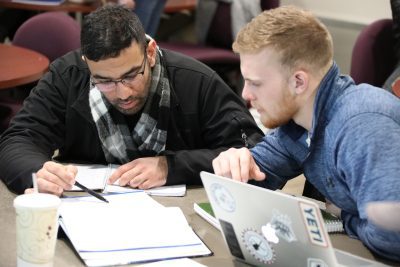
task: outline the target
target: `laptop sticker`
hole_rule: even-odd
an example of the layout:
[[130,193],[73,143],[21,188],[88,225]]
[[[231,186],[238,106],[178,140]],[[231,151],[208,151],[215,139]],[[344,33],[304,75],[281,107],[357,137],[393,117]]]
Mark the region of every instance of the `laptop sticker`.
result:
[[276,232],[277,232],[275,228],[269,223],[267,223],[267,224],[261,227],[261,231],[264,236],[268,241],[272,243],[277,244],[279,243],[279,237],[278,237]]
[[219,207],[228,212],[234,212],[236,208],[236,205],[235,200],[232,195],[227,188],[222,185],[217,183],[214,183],[210,186],[212,195],[215,201],[219,206]]
[[223,232],[227,242],[229,248],[232,255],[239,258],[244,260],[245,259],[244,257],[237,238],[232,224],[226,221],[220,219],[219,221]]
[[328,267],[328,266],[323,260],[319,259],[312,258],[308,258],[307,261],[307,267]]
[[260,262],[264,264],[272,264],[275,260],[275,252],[270,244],[262,234],[255,230],[251,229],[247,229],[242,232],[242,238],[246,248],[255,259]]
[[301,211],[303,216],[303,218],[311,243],[319,246],[326,247],[328,246],[328,244],[326,235],[326,231],[323,230],[322,222],[316,207],[307,203],[303,202],[299,202]]
[[297,241],[295,234],[292,227],[292,222],[290,218],[287,214],[283,214],[279,212],[276,208],[272,213],[271,221],[265,225],[261,229],[263,234],[268,241],[277,244],[279,241],[279,237],[290,243],[291,242]]

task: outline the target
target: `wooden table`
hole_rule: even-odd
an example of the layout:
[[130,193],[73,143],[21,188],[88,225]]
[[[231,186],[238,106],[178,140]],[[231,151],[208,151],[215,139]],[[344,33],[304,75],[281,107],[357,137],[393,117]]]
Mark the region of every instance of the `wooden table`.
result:
[[198,0],[167,0],[164,10],[165,13],[172,13],[179,12],[185,10],[193,11],[196,7],[197,3]]
[[[189,187],[186,197],[152,197],[157,201],[167,207],[175,206],[180,207],[185,215],[188,222],[197,234],[213,252],[213,256],[194,258],[195,261],[210,267],[218,267],[222,266],[227,267],[244,267],[249,266],[235,260],[231,257],[220,232],[218,230],[196,214],[193,209],[193,203],[198,202],[208,201],[204,189],[199,187]],[[13,200],[16,196],[9,191],[0,180],[0,264],[3,267],[9,267],[16,266],[16,237],[15,214],[13,206]],[[74,252],[69,242],[63,239],[58,239],[57,241],[54,266],[60,267],[69,266],[67,267],[84,266],[83,263]],[[334,247],[344,250],[369,259],[374,259],[374,256],[364,247],[360,241],[350,238],[343,234],[334,234],[329,236]],[[400,266],[400,264],[396,264],[385,262],[390,265]]]
[[21,85],[30,83],[39,80],[46,71],[48,70],[49,62],[48,58],[41,54],[32,50],[11,45],[0,44],[0,89],[6,89]]
[[[61,11],[70,12],[89,13],[101,6],[101,0],[95,0],[90,3],[82,4],[70,2],[67,0],[61,5],[44,5],[32,4],[13,2],[13,0],[0,0],[0,7],[8,8],[29,10],[44,11]],[[164,10],[165,13],[173,13],[178,12],[184,10],[194,10],[196,6],[197,0],[167,0]],[[112,0],[113,2],[116,0]]]

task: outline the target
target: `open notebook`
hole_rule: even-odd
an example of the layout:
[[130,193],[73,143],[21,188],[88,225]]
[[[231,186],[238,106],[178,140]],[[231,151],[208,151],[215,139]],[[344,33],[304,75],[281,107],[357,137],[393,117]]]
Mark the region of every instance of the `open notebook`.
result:
[[[119,166],[114,164],[105,165],[95,164],[88,165],[82,164],[73,164],[77,167],[78,171],[76,179],[80,183],[90,189],[100,191],[107,193],[115,193],[132,192],[139,190],[128,187],[122,187],[118,185],[118,181],[112,185],[108,185],[107,182],[108,179]],[[146,190],[145,191],[147,194],[155,196],[185,196],[186,192],[186,185],[182,184],[178,185],[163,186]],[[69,191],[83,191],[79,187],[75,186]]]
[[105,266],[135,263],[165,259],[211,255],[212,253],[194,232],[187,222],[185,217],[180,209],[176,207],[166,208],[143,192],[132,192],[119,194],[103,195],[110,203],[103,202],[91,196],[63,198],[60,210],[60,225],[70,240],[75,249],[87,266]]

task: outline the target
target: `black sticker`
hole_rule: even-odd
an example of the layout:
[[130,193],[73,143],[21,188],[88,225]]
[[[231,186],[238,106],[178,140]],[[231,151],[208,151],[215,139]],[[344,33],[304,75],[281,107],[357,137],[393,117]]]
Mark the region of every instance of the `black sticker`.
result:
[[222,230],[223,231],[230,250],[231,254],[238,258],[240,258],[244,260],[244,257],[242,252],[237,238],[234,231],[233,226],[231,223],[221,220],[219,220]]

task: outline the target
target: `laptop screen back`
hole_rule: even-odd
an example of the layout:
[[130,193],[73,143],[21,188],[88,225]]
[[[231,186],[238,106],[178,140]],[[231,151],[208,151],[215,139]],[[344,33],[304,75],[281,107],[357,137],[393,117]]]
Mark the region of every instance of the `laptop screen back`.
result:
[[232,255],[238,259],[254,265],[265,266],[336,266],[336,259],[318,207],[315,203],[287,195],[283,193],[274,191],[235,181],[209,173],[201,172],[201,178],[214,212],[220,223],[225,241]]

